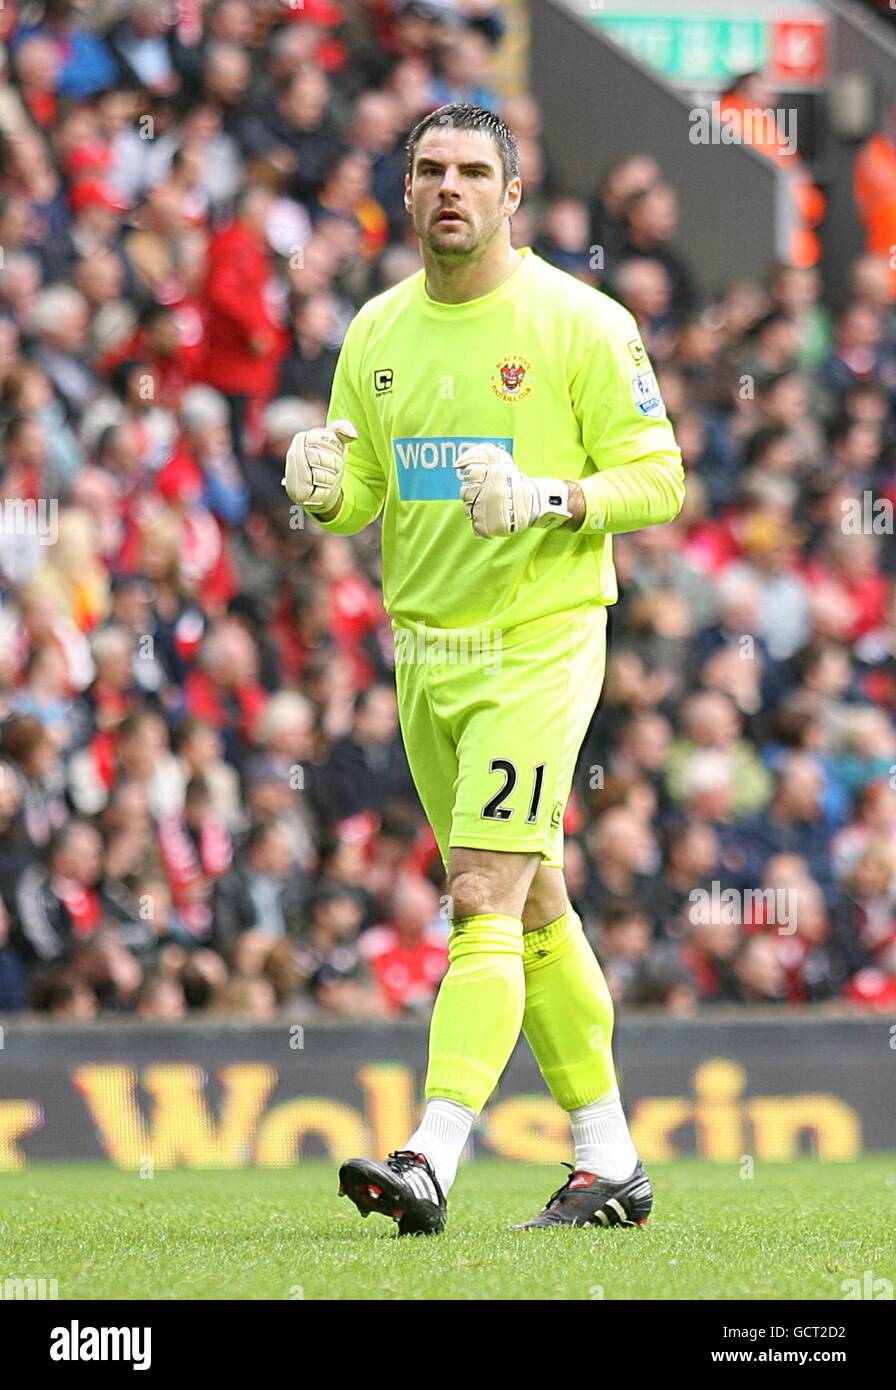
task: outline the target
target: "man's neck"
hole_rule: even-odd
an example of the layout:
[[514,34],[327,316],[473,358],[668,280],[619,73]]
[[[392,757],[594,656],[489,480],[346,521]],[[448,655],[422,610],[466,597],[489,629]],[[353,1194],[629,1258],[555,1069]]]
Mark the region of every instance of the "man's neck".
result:
[[424,248],[423,255],[427,293],[432,300],[447,304],[459,304],[480,298],[498,288],[513,272],[521,259],[519,253],[511,247],[507,241],[496,239],[482,256],[474,260],[436,257]]

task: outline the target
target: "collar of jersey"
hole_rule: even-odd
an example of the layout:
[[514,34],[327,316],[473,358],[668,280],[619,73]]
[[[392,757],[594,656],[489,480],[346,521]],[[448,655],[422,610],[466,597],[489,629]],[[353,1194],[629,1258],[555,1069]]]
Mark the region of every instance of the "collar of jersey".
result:
[[489,311],[511,296],[515,291],[519,276],[526,266],[531,266],[532,260],[531,247],[517,248],[521,259],[507,278],[493,290],[486,294],[471,300],[458,303],[447,303],[431,299],[425,289],[425,271],[420,271],[420,284],[419,303],[424,313],[431,317],[456,321],[460,319],[474,317]]

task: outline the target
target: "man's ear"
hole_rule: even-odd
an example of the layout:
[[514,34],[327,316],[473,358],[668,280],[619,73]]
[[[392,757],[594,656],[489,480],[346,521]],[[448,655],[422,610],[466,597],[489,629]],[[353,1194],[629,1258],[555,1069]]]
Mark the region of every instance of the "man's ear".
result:
[[520,205],[522,194],[522,185],[521,180],[518,176],[509,180],[504,195],[504,208],[505,212],[508,216],[513,217]]
[[404,204],[406,211],[410,213],[412,209],[411,188],[411,182],[410,175],[406,174],[405,176],[404,191]]

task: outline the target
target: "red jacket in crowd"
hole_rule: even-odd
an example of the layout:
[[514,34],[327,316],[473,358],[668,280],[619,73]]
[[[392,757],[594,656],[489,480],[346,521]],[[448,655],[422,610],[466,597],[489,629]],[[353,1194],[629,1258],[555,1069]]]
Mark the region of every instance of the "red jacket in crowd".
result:
[[271,286],[272,279],[267,246],[244,222],[233,221],[213,236],[209,245],[208,272],[205,286],[207,355],[201,374],[202,379],[225,394],[267,398],[273,394],[277,381],[280,361],[287,349],[288,340],[278,321]]

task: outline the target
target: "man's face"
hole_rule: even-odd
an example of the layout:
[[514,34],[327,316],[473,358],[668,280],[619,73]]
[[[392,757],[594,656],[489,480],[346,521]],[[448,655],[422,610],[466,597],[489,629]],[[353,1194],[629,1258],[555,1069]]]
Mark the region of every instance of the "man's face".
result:
[[160,314],[152,323],[146,335],[148,347],[153,351],[166,356],[174,355],[179,345],[179,337],[177,319],[173,313]]
[[355,732],[363,741],[386,744],[393,738],[397,727],[397,708],[393,691],[386,689],[381,689],[371,694],[363,708],[356,717]]
[[273,877],[284,879],[288,877],[293,867],[293,856],[290,840],[286,832],[278,826],[267,835],[265,842],[265,852],[264,867],[266,872]]
[[60,863],[63,874],[84,885],[92,886],[99,880],[102,870],[102,843],[98,834],[87,826],[75,828],[71,835]]
[[18,455],[23,463],[36,467],[44,467],[48,454],[48,445],[46,436],[43,428],[35,419],[22,426],[17,443],[18,447]]
[[447,127],[433,127],[423,135],[415,152],[412,175],[406,178],[405,203],[423,247],[445,259],[478,258],[492,241],[506,218],[515,212],[521,197],[520,178],[511,179],[505,187],[499,151],[492,137],[474,130],[458,130]]

